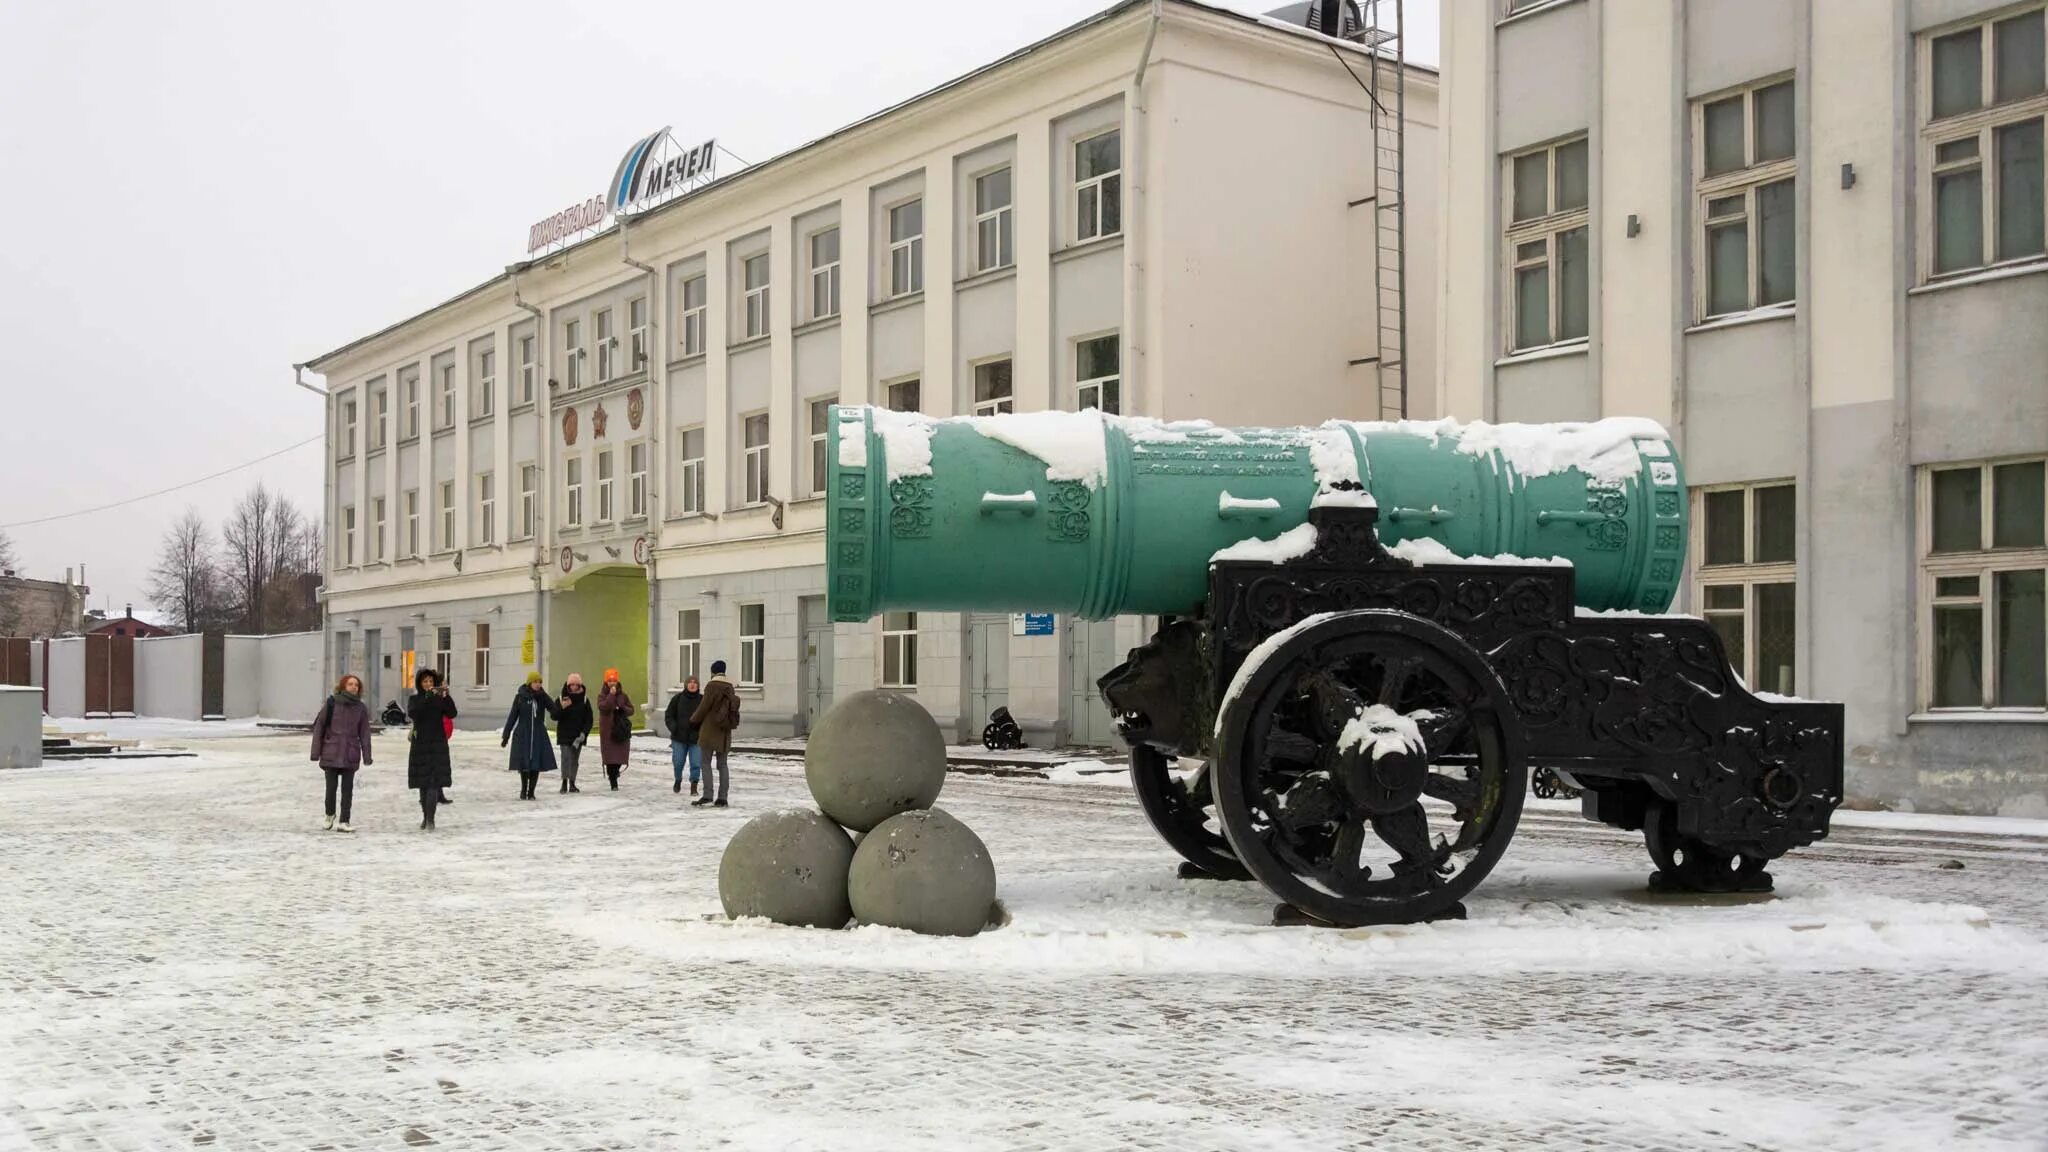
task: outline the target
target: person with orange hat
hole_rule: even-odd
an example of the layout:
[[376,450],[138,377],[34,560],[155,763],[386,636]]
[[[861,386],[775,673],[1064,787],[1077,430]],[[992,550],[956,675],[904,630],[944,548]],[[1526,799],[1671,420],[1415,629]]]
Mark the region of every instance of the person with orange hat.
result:
[[618,790],[620,774],[630,757],[630,746],[635,705],[623,688],[618,670],[607,667],[595,706],[598,720],[601,758],[611,790]]

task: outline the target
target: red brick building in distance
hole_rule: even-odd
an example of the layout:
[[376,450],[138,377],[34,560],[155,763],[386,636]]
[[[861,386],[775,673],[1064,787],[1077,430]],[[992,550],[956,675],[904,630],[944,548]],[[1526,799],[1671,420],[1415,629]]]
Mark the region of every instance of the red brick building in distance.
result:
[[87,635],[126,636],[136,638],[156,637],[174,635],[176,631],[137,619],[132,615],[132,604],[124,607],[124,617],[110,618],[96,624],[87,631]]

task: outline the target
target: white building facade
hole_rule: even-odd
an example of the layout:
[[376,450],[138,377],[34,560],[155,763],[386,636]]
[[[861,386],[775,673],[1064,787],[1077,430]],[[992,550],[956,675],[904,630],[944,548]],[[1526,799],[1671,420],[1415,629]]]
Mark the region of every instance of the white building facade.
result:
[[[913,690],[951,738],[975,738],[993,707],[1008,706],[1035,743],[1108,744],[1112,731],[1093,682],[1146,635],[1146,620],[1055,621],[1049,633],[1007,615],[893,614],[863,625],[832,624],[825,604],[822,440],[830,403],[876,403],[938,415],[1082,407],[1249,425],[1377,415],[1373,170],[1363,49],[1182,0],[1124,4],[934,91],[776,159],[716,180],[309,363],[328,380],[329,672],[358,671],[377,700],[397,698],[408,659],[444,669],[472,727],[494,726],[529,668],[550,680],[616,668],[650,720],[682,679],[724,659],[743,696],[744,733],[802,734],[837,695],[880,685]],[[1411,415],[1428,416],[1434,376],[1435,74],[1411,69],[1406,88]]]
[[1695,530],[1683,607],[1714,622],[1751,686],[1846,702],[1850,798],[1958,811],[2048,815],[2048,624],[2044,624],[2044,456],[2048,456],[2048,216],[2041,189],[2048,78],[2043,4],[1969,0],[1477,0],[1442,5],[1445,213],[1464,226],[1442,230],[1442,410],[1463,418],[1544,421],[1636,413],[1667,422],[1685,459]]

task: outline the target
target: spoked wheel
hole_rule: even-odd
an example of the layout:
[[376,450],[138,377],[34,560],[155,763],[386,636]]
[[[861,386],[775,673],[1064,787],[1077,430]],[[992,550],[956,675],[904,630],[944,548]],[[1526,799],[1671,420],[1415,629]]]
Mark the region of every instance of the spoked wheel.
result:
[[1221,832],[1210,827],[1213,804],[1213,767],[1204,769],[1189,780],[1175,771],[1171,757],[1155,748],[1142,744],[1133,746],[1130,753],[1132,786],[1146,815],[1159,834],[1196,872],[1216,879],[1249,880],[1254,877],[1235,856]]
[[1662,890],[1707,893],[1769,892],[1774,886],[1765,857],[1715,847],[1678,833],[1676,806],[1659,798],[1652,801],[1644,823],[1646,846],[1659,871],[1651,875],[1651,887]]
[[1527,788],[1512,711],[1496,676],[1462,640],[1437,624],[1401,612],[1368,610],[1336,614],[1303,628],[1237,676],[1223,712],[1215,783],[1218,817],[1234,853],[1262,883],[1305,915],[1338,926],[1397,923],[1463,916],[1462,900],[1494,866],[1515,830]]

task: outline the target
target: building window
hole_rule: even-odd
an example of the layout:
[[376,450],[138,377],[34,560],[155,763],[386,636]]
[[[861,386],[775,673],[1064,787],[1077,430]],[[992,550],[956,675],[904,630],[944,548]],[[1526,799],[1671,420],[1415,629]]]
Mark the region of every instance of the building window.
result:
[[433,654],[433,666],[441,678],[443,685],[447,683],[452,670],[452,625],[440,625],[435,627],[435,650]]
[[917,412],[921,410],[921,380],[915,378],[887,384],[887,406],[890,410],[900,412]]
[[1582,136],[1511,156],[1508,161],[1510,198],[1506,239],[1511,258],[1509,293],[1509,351],[1515,351],[1586,339],[1589,331],[1589,310],[1588,141]]
[[628,460],[628,500],[627,515],[630,520],[646,517],[648,510],[648,444],[644,441],[630,443],[627,448]]
[[584,351],[581,345],[581,330],[580,321],[573,319],[566,321],[564,328],[564,349],[566,388],[572,391],[580,389],[583,383],[582,362]]
[[647,302],[645,297],[636,297],[628,302],[629,350],[627,369],[628,373],[638,373],[647,367],[650,332],[649,328]]
[[1696,103],[1694,113],[1696,190],[1697,314],[1701,320],[1792,302],[1796,269],[1794,85],[1785,79]]
[[707,290],[706,278],[700,275],[684,280],[681,291],[682,311],[680,327],[682,343],[682,355],[687,358],[702,355],[706,352],[706,336],[705,325]]
[[617,342],[612,330],[612,312],[608,309],[596,311],[593,317],[593,338],[596,351],[596,380],[601,384],[614,379],[616,364],[615,351]]
[[416,439],[420,432],[420,383],[417,371],[410,371],[399,376],[402,401],[402,423],[401,441]]
[[351,398],[341,403],[340,450],[339,459],[349,459],[355,455],[358,416],[356,399]]
[[565,482],[566,504],[564,526],[570,528],[580,528],[583,523],[583,493],[581,457],[569,457],[565,462]]
[[1119,234],[1121,229],[1120,150],[1120,131],[1113,130],[1077,142],[1074,146],[1075,170],[1077,239],[1082,241]]
[[686,514],[701,514],[705,506],[704,478],[705,470],[705,429],[700,427],[681,430],[678,437],[681,452],[680,479],[681,499],[678,512]]
[[1077,393],[1076,405],[1079,410],[1096,409],[1108,414],[1120,414],[1120,337],[1114,334],[1079,341],[1076,346]]
[[389,403],[388,391],[382,387],[376,387],[372,393],[371,412],[372,422],[369,439],[369,451],[381,450],[386,447],[388,433]]
[[1695,492],[1694,522],[1699,537],[1693,554],[1701,558],[1694,588],[1703,615],[1721,637],[1731,665],[1753,690],[1793,695],[1796,683],[1796,488],[1791,482],[1706,488]]
[[742,604],[739,609],[739,626],[740,684],[746,686],[760,686],[764,681],[766,628],[765,623],[765,604]]
[[474,625],[475,632],[472,687],[479,689],[489,688],[491,681],[491,629],[488,623],[479,622]]
[[479,522],[476,537],[477,543],[482,546],[491,546],[495,541],[494,531],[495,493],[493,472],[483,472],[478,475],[477,482]]
[[419,493],[416,488],[404,492],[402,499],[404,522],[404,558],[417,559],[421,555],[420,540],[420,518]]
[[840,311],[840,232],[836,226],[813,234],[809,242],[811,269],[811,320],[818,320],[838,315]]
[[974,185],[976,272],[986,272],[1013,264],[1013,203],[1011,170],[1007,167],[976,177]]
[[747,416],[743,418],[743,432],[744,504],[751,505],[766,503],[769,493],[768,481],[769,459],[769,417],[766,413]]
[[534,403],[537,383],[536,340],[533,335],[522,335],[517,342],[519,361],[520,404],[525,405]]
[[383,563],[386,558],[385,534],[387,521],[386,516],[386,501],[383,496],[373,497],[372,503],[373,563]]
[[342,509],[342,545],[341,550],[344,567],[354,567],[356,563],[356,538],[357,508],[351,505]]
[[495,376],[495,348],[484,348],[477,354],[477,378],[475,400],[473,407],[475,415],[481,418],[490,416],[494,408]]
[[767,336],[769,331],[770,256],[765,252],[745,259],[743,266],[745,339],[752,339]]
[[613,453],[607,448],[596,453],[597,505],[596,523],[608,523],[614,519],[614,505],[613,501],[614,483]]
[[825,494],[828,471],[827,445],[832,398],[810,401],[809,408],[809,429],[810,461],[809,493],[814,496]]
[[451,429],[455,426],[456,400],[455,366],[452,362],[439,366],[437,373],[436,413],[435,426],[437,430]]
[[339,631],[334,634],[334,655],[337,672],[337,677],[347,675],[351,669],[352,645],[352,634],[346,631]]
[[888,209],[889,250],[889,296],[897,297],[919,292],[923,286],[923,222],[922,199],[915,199]]
[[2041,258],[2048,233],[2048,206],[2043,197],[2044,123],[2048,123],[2048,41],[2044,41],[2044,10],[2037,7],[1927,37],[1921,57],[1927,101],[1921,156],[1932,180],[1924,229],[1930,237],[1929,274],[1939,276],[2007,262]]
[[979,364],[974,367],[974,415],[981,416],[1009,413],[1014,410],[1012,378],[1012,363],[1008,358]]
[[456,528],[455,481],[441,481],[439,488],[440,500],[439,510],[441,519],[440,548],[451,552],[457,547]]
[[682,609],[677,612],[678,683],[701,676],[701,612],[697,609]]
[[2044,584],[2048,578],[2048,461],[2033,459],[1923,468],[1921,478],[1924,535],[1921,586],[1927,632],[1922,648],[1928,653],[1922,667],[1924,704],[1931,709],[2041,709],[2048,706],[2048,618],[2044,618]]
[[886,612],[883,618],[883,634],[882,687],[915,687],[917,683],[917,625],[915,612]]
[[525,540],[533,538],[536,534],[537,498],[537,466],[533,464],[522,464],[519,470],[518,539]]

